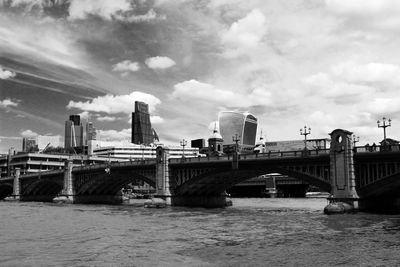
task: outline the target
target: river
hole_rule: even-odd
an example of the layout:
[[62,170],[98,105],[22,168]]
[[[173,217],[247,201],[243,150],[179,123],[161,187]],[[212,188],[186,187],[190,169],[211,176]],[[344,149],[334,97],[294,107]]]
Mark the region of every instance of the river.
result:
[[174,207],[168,207],[164,209],[145,209],[141,202],[136,201],[129,205],[74,205],[45,203],[0,201],[0,266],[400,266],[400,215],[382,215],[363,213],[326,216],[322,211],[326,203],[326,199],[293,199],[279,198],[271,199],[233,199],[233,206],[223,209],[213,209]]

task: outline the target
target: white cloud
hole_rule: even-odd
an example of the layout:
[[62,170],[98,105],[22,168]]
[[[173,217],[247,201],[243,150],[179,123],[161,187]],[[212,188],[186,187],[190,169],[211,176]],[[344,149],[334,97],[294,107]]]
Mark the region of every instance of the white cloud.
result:
[[13,72],[2,68],[1,64],[0,67],[0,79],[7,79],[12,78],[16,76],[16,73]]
[[7,99],[1,100],[0,103],[0,108],[5,108],[14,106],[14,107],[18,106],[18,101],[16,102],[8,98]]
[[395,0],[378,0],[380,1],[372,0],[348,0],[344,1],[340,0],[325,0],[328,9],[334,12],[343,14],[367,16],[373,14],[385,12],[400,12],[400,5],[399,1]]
[[116,14],[133,10],[129,0],[115,0],[111,1],[107,0],[98,0],[94,1],[90,0],[72,0],[70,5],[69,12],[69,19],[85,19],[89,15],[96,15],[101,17],[107,20],[111,20]]
[[38,133],[31,131],[33,130],[28,129],[26,130],[24,130],[20,132],[20,135],[23,137],[34,137],[38,136]]
[[90,0],[72,0],[70,5],[69,12],[69,18],[73,20],[80,19],[85,19],[91,15],[95,15],[100,17],[106,20],[117,20],[127,22],[144,22],[151,21],[157,19],[165,19],[165,16],[161,16],[156,13],[154,9],[150,9],[144,14],[134,14],[135,8],[135,4],[133,4],[128,0],[98,0],[94,1]]
[[115,130],[98,130],[99,138],[99,140],[116,141],[130,140],[131,138],[131,128],[127,128],[129,129],[123,129],[119,131]]
[[179,83],[174,86],[174,90],[171,96],[173,98],[180,98],[184,100],[189,99],[193,100],[194,99],[204,101],[208,103],[216,103],[216,104],[228,107],[249,107],[253,105],[266,105],[271,103],[271,94],[266,88],[258,87],[247,93],[238,93],[228,90],[221,89],[211,84],[205,83],[200,82],[196,80],[190,80]]
[[169,68],[175,65],[176,64],[175,61],[174,61],[168,57],[156,56],[157,57],[153,57],[146,59],[145,63],[149,68],[154,69],[164,69]]
[[76,115],[79,115],[82,121],[83,120],[88,120],[90,119],[90,115],[88,111],[84,111]]
[[158,116],[150,116],[151,125],[152,124],[160,124],[164,122],[164,119],[162,117]]
[[97,117],[96,120],[101,121],[105,121],[109,122],[117,120],[117,118],[112,116],[100,116],[102,117]]
[[399,65],[378,63],[373,62],[365,64],[358,64],[352,61],[348,61],[337,64],[332,67],[331,73],[335,76],[346,80],[352,82],[385,82],[392,83],[400,85],[400,69]]
[[139,64],[138,62],[132,62],[129,60],[125,60],[123,61],[118,63],[114,65],[113,66],[113,71],[124,72],[124,76],[126,76],[127,73],[125,72],[135,72],[139,70],[140,69]]
[[128,95],[114,95],[108,94],[104,96],[100,96],[91,100],[84,102],[80,102],[70,101],[67,107],[69,109],[74,108],[86,111],[99,112],[103,112],[109,114],[116,114],[120,113],[127,114],[131,114],[134,110],[134,101],[143,101],[149,105],[149,112],[154,111],[157,105],[162,102],[156,97],[150,94],[145,93],[136,91]]
[[381,115],[399,113],[400,111],[400,99],[399,97],[395,97],[393,98],[378,98],[371,100],[368,104],[368,109],[372,112],[376,114],[383,114]]
[[244,50],[253,49],[258,47],[267,32],[266,18],[260,9],[254,9],[244,17],[245,18],[240,19],[232,24],[229,29],[221,34],[221,38],[222,42],[227,48],[224,55],[228,57],[240,54]]

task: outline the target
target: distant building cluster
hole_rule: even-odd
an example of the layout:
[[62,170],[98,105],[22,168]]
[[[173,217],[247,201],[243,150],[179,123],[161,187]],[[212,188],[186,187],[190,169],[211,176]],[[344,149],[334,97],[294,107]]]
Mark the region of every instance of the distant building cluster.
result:
[[[63,148],[59,136],[53,136],[41,135],[23,138],[22,143],[22,152],[17,152],[12,148],[6,156],[0,157],[0,168],[2,177],[13,173],[14,168],[19,168],[26,172],[32,172],[62,168],[65,160],[73,158],[75,163],[90,164],[98,162],[136,160],[148,160],[156,157],[156,147],[161,145],[157,133],[152,127],[150,118],[149,105],[143,102],[135,101],[132,115],[131,142],[125,141],[113,141],[99,140],[96,129],[92,122],[86,121],[85,128],[79,115],[70,115],[65,123],[64,146]],[[215,125],[212,133],[208,139],[193,139],[188,147],[185,140],[181,141],[181,146],[168,146],[170,157],[192,157],[228,155],[234,153],[262,153],[278,151],[297,150],[304,149],[305,142],[301,140],[266,142],[261,134],[260,140],[256,141],[258,119],[253,115],[247,112],[223,111],[218,114],[218,121]],[[309,139],[306,145],[308,149],[322,149],[327,147],[329,139]]]

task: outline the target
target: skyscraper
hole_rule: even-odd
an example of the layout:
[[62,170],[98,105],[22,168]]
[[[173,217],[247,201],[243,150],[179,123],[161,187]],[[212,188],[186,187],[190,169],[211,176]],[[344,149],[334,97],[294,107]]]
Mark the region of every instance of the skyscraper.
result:
[[148,145],[153,143],[154,138],[153,131],[151,125],[150,118],[150,114],[148,108],[148,104],[143,102],[135,101],[135,112],[132,113],[132,137],[131,141],[135,144],[141,144]]
[[65,148],[78,147],[83,147],[84,144],[83,139],[84,132],[83,131],[83,125],[81,125],[80,120],[80,116],[78,115],[70,115],[69,119],[65,123],[65,133],[64,146]]
[[251,114],[247,112],[244,113],[232,111],[224,111],[219,113],[218,117],[220,133],[224,141],[223,142],[224,145],[235,144],[234,138],[237,134],[238,140],[238,144],[243,145],[254,146],[255,144],[257,129],[257,118]]
[[90,140],[96,140],[97,135],[96,134],[96,128],[94,127],[92,122],[87,122],[86,125],[86,145],[88,145]]

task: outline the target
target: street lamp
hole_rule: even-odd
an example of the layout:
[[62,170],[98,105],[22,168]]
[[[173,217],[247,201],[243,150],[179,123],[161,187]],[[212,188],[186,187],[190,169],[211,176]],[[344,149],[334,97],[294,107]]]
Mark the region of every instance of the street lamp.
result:
[[[381,125],[381,121],[378,120],[377,122],[378,128],[383,128],[384,132],[384,144],[386,144],[386,128],[391,126],[391,119],[388,119],[388,121],[386,121],[386,119],[384,116],[382,119],[382,123]],[[385,123],[387,122],[388,122],[389,123]]]
[[184,149],[187,144],[187,141],[184,139],[183,138],[180,142],[180,144],[182,147],[182,157],[186,157],[184,155]]
[[232,136],[232,141],[234,141],[236,145],[235,150],[236,148],[236,152],[238,152],[239,148],[238,150],[238,144],[240,140],[240,135],[236,134],[234,135],[236,136]]
[[353,135],[353,147],[355,147],[357,142],[359,142],[359,136],[355,137],[357,136]]
[[360,142],[360,138],[358,135],[357,138],[354,134],[353,136],[353,147],[357,146],[356,145],[356,143]]
[[300,129],[300,134],[303,135],[304,135],[304,139],[305,151],[307,148],[307,134],[308,136],[311,132],[311,128],[308,128],[308,133],[307,130],[307,126],[304,126],[304,130],[302,129]]

